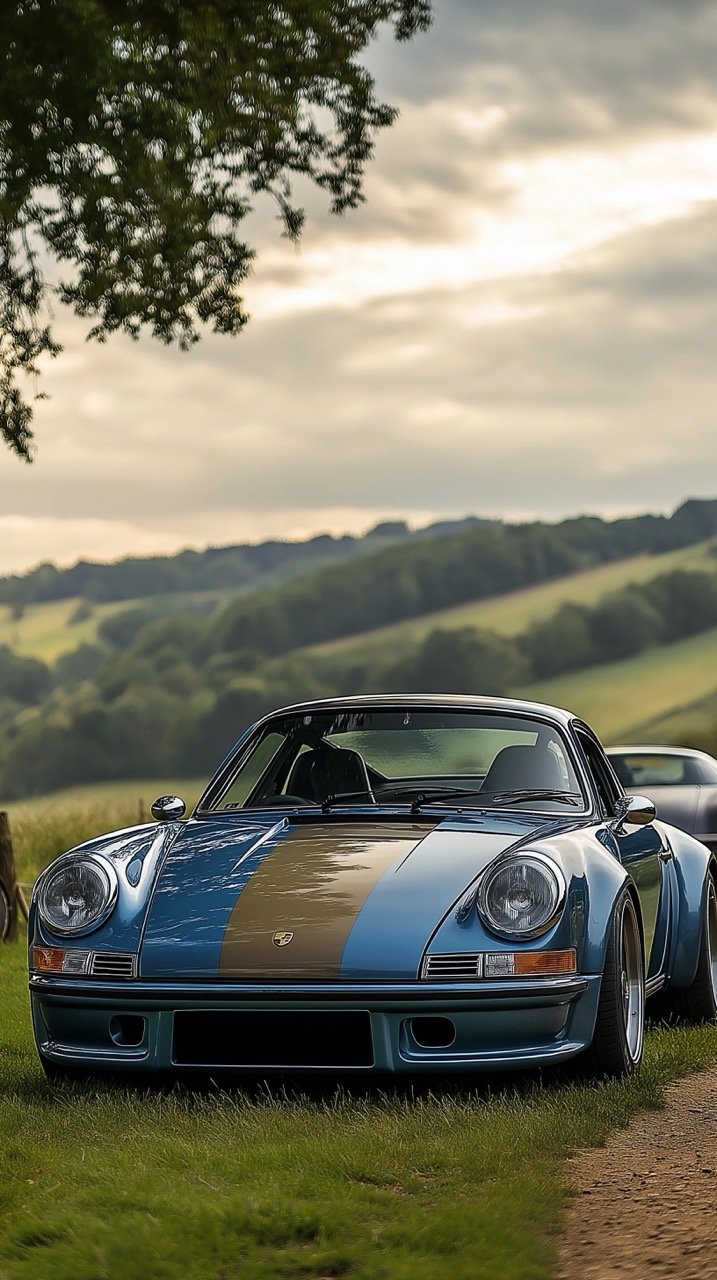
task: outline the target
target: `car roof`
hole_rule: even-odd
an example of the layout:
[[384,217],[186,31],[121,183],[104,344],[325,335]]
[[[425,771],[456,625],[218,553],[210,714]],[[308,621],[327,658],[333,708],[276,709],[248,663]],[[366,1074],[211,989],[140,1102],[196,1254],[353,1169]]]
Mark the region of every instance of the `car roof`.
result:
[[614,746],[606,748],[606,755],[643,753],[670,756],[688,756],[696,758],[702,758],[710,760],[714,759],[709,753],[692,748],[676,746],[665,746],[658,744],[636,744],[632,745]]
[[510,698],[453,694],[423,693],[391,693],[348,696],[310,701],[279,708],[262,718],[262,721],[271,719],[278,715],[294,713],[345,710],[349,708],[372,709],[403,707],[413,707],[482,710],[551,719],[565,728],[577,718],[573,712],[547,704]]

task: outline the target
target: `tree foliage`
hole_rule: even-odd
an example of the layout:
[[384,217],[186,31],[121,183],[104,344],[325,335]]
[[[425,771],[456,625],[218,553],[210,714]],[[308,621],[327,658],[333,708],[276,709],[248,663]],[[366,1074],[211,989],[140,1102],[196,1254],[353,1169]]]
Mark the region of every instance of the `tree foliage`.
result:
[[240,293],[254,255],[242,235],[242,224],[258,192],[273,196],[286,235],[298,236],[304,215],[292,197],[292,178],[303,174],[328,193],[332,210],[338,213],[361,202],[363,170],[372,150],[375,131],[390,124],[396,112],[376,98],[374,80],[359,58],[381,23],[391,23],[400,40],[429,25],[428,0],[11,0],[3,8],[0,53],[0,436],[21,457],[30,459],[32,408],[25,383],[38,375],[40,358],[59,353],[47,322],[48,264],[53,258],[69,270],[55,287],[58,297],[92,322],[90,335],[101,340],[119,329],[135,337],[146,327],[159,340],[190,346],[206,324],[219,334],[238,334],[247,320]]

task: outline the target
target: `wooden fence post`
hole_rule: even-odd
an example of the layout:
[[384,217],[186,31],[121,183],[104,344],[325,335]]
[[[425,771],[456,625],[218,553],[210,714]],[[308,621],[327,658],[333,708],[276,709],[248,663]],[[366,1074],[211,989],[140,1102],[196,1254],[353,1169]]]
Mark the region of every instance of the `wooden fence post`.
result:
[[15,863],[8,814],[0,811],[0,942],[11,942],[17,940],[18,909],[20,904],[19,889],[17,884]]

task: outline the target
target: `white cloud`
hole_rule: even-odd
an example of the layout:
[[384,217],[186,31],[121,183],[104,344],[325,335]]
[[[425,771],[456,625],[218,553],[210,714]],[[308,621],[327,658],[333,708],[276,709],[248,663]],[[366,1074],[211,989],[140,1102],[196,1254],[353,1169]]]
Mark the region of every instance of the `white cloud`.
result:
[[56,321],[67,351],[47,368],[45,387],[53,397],[37,409],[38,460],[31,469],[0,452],[0,571],[43,559],[147,553],[190,545],[363,528],[397,514],[421,521],[470,512],[519,516],[669,507],[714,487],[714,426],[717,392],[712,336],[717,324],[714,210],[717,199],[717,6],[659,0],[577,5],[565,0],[436,0],[436,25],[431,35],[401,47],[386,42],[373,54],[381,94],[402,99],[401,120],[380,138],[367,179],[367,204],[339,221],[327,218],[325,197],[309,194],[310,223],[300,252],[279,239],[264,210],[252,223],[260,257],[246,293],[252,324],[236,341],[211,338],[187,355],[151,343],[115,338],[104,347],[84,343],[85,325],[61,312]]

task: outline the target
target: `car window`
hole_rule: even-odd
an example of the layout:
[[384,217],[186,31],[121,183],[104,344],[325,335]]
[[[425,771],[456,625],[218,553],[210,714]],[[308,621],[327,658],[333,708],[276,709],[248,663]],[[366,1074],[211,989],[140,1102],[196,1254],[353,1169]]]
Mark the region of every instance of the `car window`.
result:
[[586,757],[590,771],[598,793],[603,817],[609,817],[614,814],[617,802],[621,796],[621,792],[602,749],[589,733],[577,728],[577,735]]
[[648,753],[626,752],[610,756],[623,785],[633,787],[648,787],[693,784],[702,781],[696,760],[693,756],[652,752]]
[[245,765],[235,777],[223,799],[223,807],[241,807],[270,765],[285,740],[282,734],[270,733],[259,741],[256,747],[251,753]]

